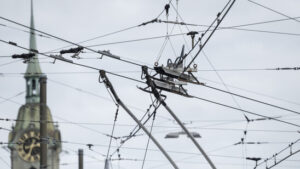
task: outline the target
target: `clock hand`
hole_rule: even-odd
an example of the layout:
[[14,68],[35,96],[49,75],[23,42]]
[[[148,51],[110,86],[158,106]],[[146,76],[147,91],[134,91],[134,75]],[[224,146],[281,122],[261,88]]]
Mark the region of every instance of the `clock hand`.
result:
[[[24,150],[28,150],[30,147],[32,143],[32,140],[30,138],[28,139],[23,143],[24,147]],[[27,144],[30,143],[30,145]],[[29,143],[29,141],[30,141],[30,142]]]
[[36,143],[35,139],[33,139],[30,145],[28,155],[27,153],[26,157],[30,157],[33,149],[35,146],[34,144]]

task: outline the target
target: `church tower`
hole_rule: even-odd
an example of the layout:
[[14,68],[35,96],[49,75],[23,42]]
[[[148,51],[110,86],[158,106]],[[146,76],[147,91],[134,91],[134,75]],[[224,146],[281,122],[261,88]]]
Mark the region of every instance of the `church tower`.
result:
[[[12,131],[9,134],[9,148],[11,152],[11,169],[39,169],[40,167],[40,123],[39,124],[40,116],[40,85],[39,80],[41,76],[46,76],[42,72],[40,67],[39,60],[37,55],[36,55],[27,62],[27,67],[26,72],[24,77],[26,82],[26,103],[20,107],[16,123],[13,127]],[[51,123],[47,123],[48,147],[48,151],[47,160],[48,164],[47,169],[59,169],[59,155],[61,151],[61,141],[60,132],[53,122],[51,113],[49,108],[47,107],[46,113],[47,115],[47,120]],[[36,41],[35,32],[32,30],[30,30],[30,49],[36,49]],[[30,24],[31,28],[34,28],[33,5],[32,0],[31,1],[31,19]]]

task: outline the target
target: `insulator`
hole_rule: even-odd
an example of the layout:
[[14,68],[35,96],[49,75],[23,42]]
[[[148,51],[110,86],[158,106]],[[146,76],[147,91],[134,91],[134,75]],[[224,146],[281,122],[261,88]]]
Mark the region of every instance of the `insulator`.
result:
[[71,53],[77,53],[83,50],[85,48],[81,47],[76,47],[78,48],[73,48],[65,50],[61,50],[60,53],[60,54]]
[[12,55],[13,60],[14,59],[18,58],[25,59],[29,59],[33,57],[34,56],[36,55],[33,53],[24,53],[22,54],[18,54]]

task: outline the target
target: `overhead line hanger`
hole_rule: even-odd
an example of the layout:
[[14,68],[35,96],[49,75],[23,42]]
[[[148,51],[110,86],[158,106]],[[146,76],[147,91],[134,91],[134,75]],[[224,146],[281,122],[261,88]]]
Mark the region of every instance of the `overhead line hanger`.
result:
[[[30,49],[20,46],[16,43],[15,42],[7,41],[0,39],[0,43],[1,42],[17,47],[28,51],[31,52],[45,56],[53,59],[58,60],[72,64],[83,67],[99,71],[101,69],[94,67],[78,63],[73,62],[72,60],[66,59],[60,55],[47,55],[43,53],[38,52],[40,51]],[[107,71],[107,73],[113,75],[124,78],[130,80],[135,81],[141,83],[145,83],[145,82],[129,77],[123,75],[119,75],[119,74]]]
[[[1,39],[0,38],[0,42],[6,43],[11,45],[14,46],[30,51],[39,54],[44,55],[44,56],[56,59],[73,64],[84,67],[96,70],[102,70],[94,67],[93,67],[77,63],[70,62],[63,60],[65,59],[58,58],[51,56],[45,55],[47,54],[39,53],[37,50],[33,51],[24,47],[18,46],[16,43],[12,42],[8,42]],[[120,77],[135,81],[141,83],[145,83],[145,82],[135,79],[121,75],[115,73],[109,72],[107,70],[107,73]],[[287,122],[280,120],[272,118],[269,118],[278,121],[280,121],[289,124],[299,127],[300,127],[300,126],[289,122]],[[224,105],[227,107],[232,108],[237,110],[239,108],[235,108],[230,106]],[[192,97],[191,96],[187,94],[182,94],[188,97]],[[202,99],[201,97],[201,100],[208,101],[207,99]],[[225,106],[223,105],[225,104],[218,103],[217,104]],[[210,101],[209,102],[215,103],[217,102]],[[269,117],[267,116],[263,116],[259,115],[262,117]],[[244,111],[244,110],[239,109],[239,110]]]
[[65,42],[76,46],[80,48],[84,48],[85,49],[101,55],[101,56],[105,56],[118,60],[134,65],[138,66],[142,66],[142,65],[131,61],[122,59],[121,57],[110,53],[110,52],[91,49],[92,48],[82,46],[78,44],[64,39],[57,36],[52,35],[43,31],[38,30],[25,25],[15,21],[5,18],[1,16],[0,15],[0,19],[2,19],[9,22],[29,29],[46,35],[51,37]]

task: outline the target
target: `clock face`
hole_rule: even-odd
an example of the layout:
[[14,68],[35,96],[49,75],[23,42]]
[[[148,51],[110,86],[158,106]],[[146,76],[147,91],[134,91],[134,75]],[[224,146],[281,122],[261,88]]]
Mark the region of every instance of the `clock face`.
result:
[[40,158],[40,136],[39,132],[35,131],[30,131],[26,132],[19,138],[18,143],[17,150],[20,157],[24,160],[30,162],[34,162],[39,160]]

